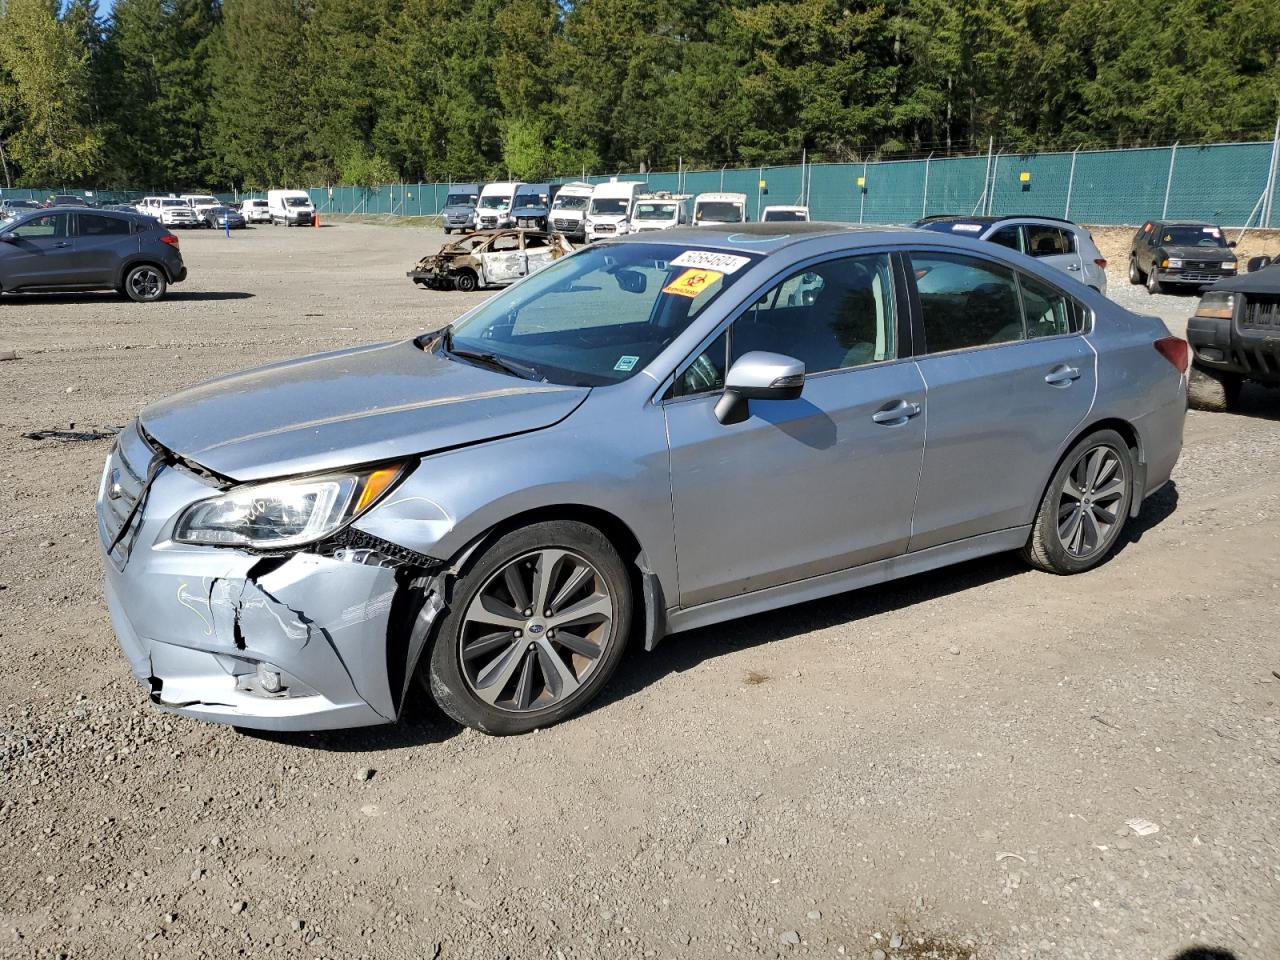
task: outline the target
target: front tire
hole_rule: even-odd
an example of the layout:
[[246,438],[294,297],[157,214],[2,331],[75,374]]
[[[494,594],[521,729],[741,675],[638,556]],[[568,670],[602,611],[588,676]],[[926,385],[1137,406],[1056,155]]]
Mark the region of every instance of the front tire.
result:
[[154,302],[163,298],[167,289],[167,280],[163,272],[159,267],[149,264],[141,264],[130,269],[126,275],[124,285],[124,293],[134,302]]
[[1158,268],[1153,264],[1150,271],[1146,277],[1146,288],[1150,294],[1154,295],[1161,294],[1164,290],[1164,285],[1160,280],[1158,276]]
[[1047,572],[1064,575],[1083,572],[1103,562],[1116,546],[1128,517],[1132,501],[1134,471],[1132,454],[1125,439],[1113,430],[1100,430],[1078,441],[1063,459],[1047,487],[1033,523],[1031,536],[1021,555],[1030,565]]
[[428,661],[419,668],[434,700],[445,713],[460,723],[491,735],[521,734],[559,722],[579,711],[602,690],[624,653],[632,617],[632,588],[627,571],[615,548],[598,529],[575,521],[552,521],[533,524],[504,535],[489,547],[454,584],[450,609],[440,626]]
[[469,293],[474,292],[478,287],[478,278],[475,273],[469,270],[463,270],[454,277],[454,288],[460,292]]
[[1188,373],[1188,404],[1190,408],[1214,412],[1227,412],[1237,407],[1243,382],[1243,378],[1236,375],[1203,369],[1193,364]]
[[1136,257],[1131,256],[1129,260],[1128,276],[1130,285],[1140,285],[1144,284],[1146,279],[1144,275],[1137,265]]

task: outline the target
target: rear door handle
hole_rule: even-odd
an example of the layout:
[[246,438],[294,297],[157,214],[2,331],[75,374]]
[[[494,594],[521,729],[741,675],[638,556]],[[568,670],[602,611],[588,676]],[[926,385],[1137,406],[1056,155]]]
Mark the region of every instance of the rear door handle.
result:
[[65,248],[70,246],[70,243],[67,241],[62,241],[54,244],[54,248]]
[[1065,268],[1069,271],[1078,271],[1082,268],[1077,264],[1070,264]]
[[922,408],[919,403],[901,400],[885,407],[873,414],[872,421],[878,424],[892,426],[903,424],[920,413]]
[[1078,368],[1062,364],[1052,369],[1044,378],[1047,384],[1055,386],[1068,386],[1072,382],[1080,378],[1081,374]]

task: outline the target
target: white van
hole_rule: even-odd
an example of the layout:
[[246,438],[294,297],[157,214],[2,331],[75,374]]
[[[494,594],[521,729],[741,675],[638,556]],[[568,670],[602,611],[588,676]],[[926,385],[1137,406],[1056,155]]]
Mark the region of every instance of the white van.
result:
[[268,190],[267,199],[271,223],[274,225],[283,223],[287,226],[310,226],[313,220],[315,209],[307,191],[294,189]]
[[583,182],[571,182],[560,187],[552,202],[550,215],[551,229],[579,241],[585,239],[585,216],[594,189],[591,184]]
[[271,215],[268,202],[265,198],[250,198],[242,201],[240,207],[241,214],[247,223],[262,223],[271,221]]
[[644,194],[638,197],[631,219],[631,232],[642,232],[667,229],[687,223],[686,202],[690,196],[672,194],[667,191],[650,194]]
[[799,205],[769,205],[764,208],[760,218],[761,222],[808,222],[810,218],[808,206]]
[[524,184],[517,182],[496,182],[484,185],[480,192],[475,217],[475,228],[485,230],[511,227],[515,225],[512,213],[515,194]]
[[746,223],[747,196],[741,193],[710,192],[697,195],[694,205],[693,225]]
[[642,181],[618,181],[615,177],[594,187],[586,218],[586,238],[588,242],[610,238],[631,232],[631,217],[637,198],[647,191],[647,183]]

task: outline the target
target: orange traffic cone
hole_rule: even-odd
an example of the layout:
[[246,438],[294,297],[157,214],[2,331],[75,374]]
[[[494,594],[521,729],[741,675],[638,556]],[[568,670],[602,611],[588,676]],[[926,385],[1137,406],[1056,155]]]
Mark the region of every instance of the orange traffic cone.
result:
[[320,227],[320,219],[319,212],[315,211],[313,214],[313,227],[318,228]]

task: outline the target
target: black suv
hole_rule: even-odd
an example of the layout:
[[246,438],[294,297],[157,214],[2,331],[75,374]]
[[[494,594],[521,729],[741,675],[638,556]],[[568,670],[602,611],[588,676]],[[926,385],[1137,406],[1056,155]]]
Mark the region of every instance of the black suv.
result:
[[89,208],[60,208],[20,213],[0,221],[0,293],[69,290],[114,289],[141,303],[163,298],[169,284],[185,280],[187,273],[176,237],[155,220],[135,213],[108,212]]
[[1236,405],[1243,381],[1250,380],[1269,386],[1280,386],[1280,264],[1270,266],[1267,257],[1250,260],[1250,272],[1218,282],[1206,290],[1194,315],[1188,320],[1187,337],[1193,355],[1189,378],[1189,404],[1199,409],[1228,410]]
[[1137,231],[1132,242],[1129,260],[1129,279],[1132,284],[1145,284],[1150,293],[1161,293],[1167,286],[1182,285],[1200,287],[1237,274],[1237,260],[1232,250],[1235,242],[1227,242],[1220,227],[1202,222],[1148,221]]

